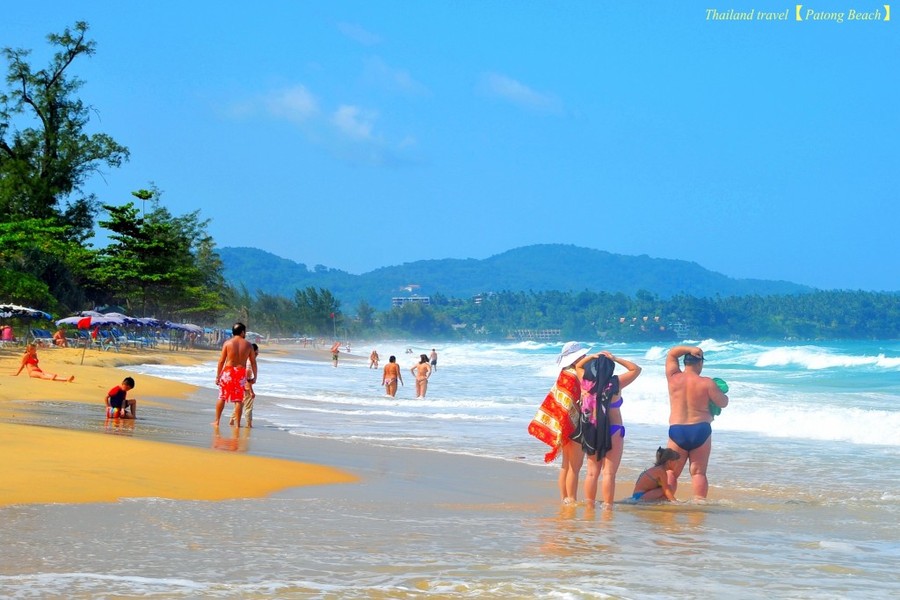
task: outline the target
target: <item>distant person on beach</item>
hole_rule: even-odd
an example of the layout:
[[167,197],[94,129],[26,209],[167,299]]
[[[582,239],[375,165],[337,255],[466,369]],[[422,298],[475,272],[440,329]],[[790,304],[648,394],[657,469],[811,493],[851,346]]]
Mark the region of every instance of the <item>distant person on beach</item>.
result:
[[[587,456],[587,468],[584,484],[585,503],[592,507],[596,501],[599,479],[602,472],[601,496],[605,506],[610,509],[614,502],[616,474],[623,455],[625,430],[621,413],[621,407],[624,401],[620,391],[631,384],[641,373],[641,367],[632,362],[614,355],[606,350],[596,354],[586,355],[574,365],[581,383],[582,448]],[[619,376],[613,374],[617,363],[628,371]]]
[[[216,377],[215,381],[220,390],[216,408],[215,421],[211,424],[217,428],[226,402],[232,402],[236,404],[235,409],[238,422],[240,422],[246,382],[255,383],[258,378],[258,367],[251,343],[246,340],[246,326],[238,321],[232,328],[233,337],[223,344],[221,355],[217,365]],[[253,376],[248,379],[247,372],[248,360],[250,365]]]
[[428,380],[431,374],[431,368],[429,362],[429,357],[424,354],[420,354],[420,362],[411,368],[411,373],[415,376],[416,386],[416,399],[424,399],[426,395],[428,383]]
[[[670,402],[669,435],[668,447],[678,451],[681,456],[669,473],[669,484],[673,492],[677,489],[677,480],[689,459],[694,497],[698,499],[706,499],[708,492],[707,468],[711,452],[711,424],[713,417],[710,411],[710,403],[721,408],[728,406],[728,398],[711,378],[701,376],[704,362],[703,349],[692,346],[677,346],[668,351],[665,368]],[[683,356],[684,372],[680,367],[679,360]]]
[[[244,388],[244,398],[240,413],[236,404],[233,414],[229,422],[229,426],[235,426],[240,427],[240,422],[242,414],[246,416],[247,427],[252,429],[252,415],[255,397],[255,393],[253,389],[253,377],[254,373],[248,370],[246,381]],[[252,343],[253,355],[258,359],[259,350],[257,343]]]
[[636,480],[631,500],[636,501],[648,501],[664,499],[671,501],[676,501],[674,493],[668,482],[668,471],[674,468],[681,455],[673,449],[659,447],[656,453],[656,461],[654,466],[643,471]]
[[433,348],[430,354],[430,363],[432,371],[436,371],[436,369],[438,357],[436,350]]
[[561,501],[565,504],[574,504],[577,500],[578,482],[584,456],[580,442],[572,439],[580,422],[580,414],[579,405],[581,393],[580,384],[575,368],[575,363],[589,352],[589,348],[580,342],[570,341],[565,344],[556,360],[560,368],[556,381],[544,399],[528,428],[528,432],[552,448],[544,457],[546,463],[552,462],[561,452],[562,462],[558,477],[558,485]]
[[16,341],[12,328],[8,325],[2,325],[2,333],[0,333],[0,341],[7,342],[11,343]]
[[373,349],[370,355],[370,365],[369,367],[373,369],[377,369],[379,365],[379,356],[376,350]]
[[331,351],[333,363],[333,366],[336,367],[338,366],[338,361],[340,350],[340,341],[335,341],[331,347],[330,351]]
[[68,377],[62,376],[56,374],[44,372],[39,366],[39,361],[37,354],[36,346],[33,342],[26,346],[19,369],[13,376],[17,376],[21,373],[23,369],[26,369],[29,377],[53,381],[70,382],[74,381],[74,375]]
[[395,397],[399,381],[402,386],[403,383],[402,376],[400,372],[400,368],[396,361],[396,357],[392,354],[389,358],[389,363],[384,367],[383,374],[383,380],[382,385],[386,387],[386,392],[388,396]]
[[[105,401],[107,418],[113,418],[136,419],[136,400],[127,398],[127,392],[131,390],[135,387],[135,383],[134,379],[130,377],[126,377],[120,384],[113,388],[107,393]],[[126,411],[130,411],[130,415]]]
[[59,347],[68,347],[68,342],[64,330],[60,327],[53,335],[54,344]]

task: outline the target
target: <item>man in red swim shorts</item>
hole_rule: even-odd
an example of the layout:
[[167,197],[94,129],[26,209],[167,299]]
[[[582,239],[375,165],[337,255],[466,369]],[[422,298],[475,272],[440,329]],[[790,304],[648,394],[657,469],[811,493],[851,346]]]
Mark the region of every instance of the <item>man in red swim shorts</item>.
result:
[[[246,340],[246,326],[239,322],[234,324],[232,331],[233,337],[223,344],[222,351],[217,367],[216,382],[220,389],[216,410],[216,417],[212,425],[217,428],[226,402],[232,402],[236,405],[235,416],[239,424],[242,411],[242,405],[246,383],[254,383],[258,378],[258,373],[256,359],[251,343]],[[248,380],[246,376],[248,359],[254,376]]]

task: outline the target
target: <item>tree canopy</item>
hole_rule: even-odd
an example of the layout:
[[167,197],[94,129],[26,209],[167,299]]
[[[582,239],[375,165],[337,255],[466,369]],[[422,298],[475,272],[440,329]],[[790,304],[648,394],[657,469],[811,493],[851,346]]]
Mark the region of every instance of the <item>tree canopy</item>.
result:
[[79,22],[60,33],[46,36],[55,51],[46,68],[36,68],[29,62],[30,50],[6,48],[1,52],[8,64],[5,90],[0,90],[0,284],[3,300],[35,304],[48,310],[72,311],[103,303],[125,304],[132,312],[169,318],[189,315],[210,320],[223,309],[224,282],[222,264],[199,211],[177,217],[161,204],[158,189],[139,189],[132,195],[143,202],[150,201],[153,209],[146,215],[130,202],[119,206],[108,203],[102,206],[108,217],[98,225],[109,230],[110,244],[97,251],[90,244],[100,206],[96,197],[83,191],[85,182],[104,168],[116,168],[129,158],[129,150],[105,133],[87,133],[92,108],[78,96],[84,83],[71,72],[79,59],[94,56],[97,43],[87,38],[88,23]]
[[93,56],[97,44],[86,38],[88,24],[78,21],[72,29],[66,28],[62,34],[49,34],[47,40],[57,49],[47,67],[35,70],[27,60],[31,50],[4,48],[3,54],[8,63],[7,82],[9,90],[0,94],[0,213],[6,221],[27,218],[52,218],[67,227],[66,234],[74,239],[84,240],[92,236],[97,199],[91,194],[82,194],[82,187],[88,177],[104,167],[118,167],[129,158],[129,151],[105,133],[86,133],[91,110],[77,95],[84,82],[68,72],[78,58]]

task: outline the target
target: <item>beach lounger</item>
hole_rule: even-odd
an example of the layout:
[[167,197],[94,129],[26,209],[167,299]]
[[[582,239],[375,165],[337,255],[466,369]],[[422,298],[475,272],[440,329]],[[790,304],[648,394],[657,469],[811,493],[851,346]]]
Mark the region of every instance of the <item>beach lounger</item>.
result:
[[52,333],[50,331],[41,329],[31,329],[31,335],[35,344],[45,347],[55,347]]

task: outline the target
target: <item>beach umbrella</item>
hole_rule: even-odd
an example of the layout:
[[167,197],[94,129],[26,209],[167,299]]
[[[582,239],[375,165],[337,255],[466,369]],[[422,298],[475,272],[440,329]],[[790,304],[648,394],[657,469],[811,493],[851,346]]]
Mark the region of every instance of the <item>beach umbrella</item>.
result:
[[[89,329],[96,326],[109,325],[120,325],[124,324],[124,320],[120,318],[95,313],[100,316],[74,316],[56,320],[56,325],[74,325],[79,329]],[[81,359],[81,364],[83,364],[85,353],[89,342],[86,338]],[[82,311],[85,312],[94,312],[92,311]]]
[[139,318],[129,316],[121,313],[115,312],[110,312],[102,315],[106,317],[118,318],[122,319],[123,323],[127,325],[142,324]]
[[75,325],[79,329],[89,329],[95,326],[114,325],[123,325],[126,321],[120,317],[114,317],[107,315],[101,315],[99,316],[75,316],[63,318],[56,321],[56,325]]
[[176,323],[168,321],[165,323],[165,327],[172,329],[189,332],[199,333],[203,333],[203,328],[199,326],[193,324],[187,323]]
[[0,305],[0,318],[32,318],[52,320],[51,315],[41,310],[5,303]]

